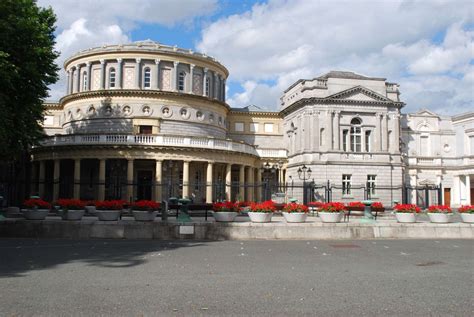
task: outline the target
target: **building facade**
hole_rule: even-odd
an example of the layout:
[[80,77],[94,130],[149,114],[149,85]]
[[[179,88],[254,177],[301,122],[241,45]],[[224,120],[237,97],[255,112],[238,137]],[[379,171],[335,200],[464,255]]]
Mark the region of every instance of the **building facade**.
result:
[[[280,111],[264,111],[254,106],[235,109],[225,103],[226,68],[213,58],[196,52],[151,42],[137,42],[132,44],[106,46],[82,51],[66,60],[64,67],[68,75],[67,94],[57,103],[48,103],[44,126],[48,138],[33,150],[33,192],[52,200],[62,197],[74,197],[84,199],[167,199],[171,197],[186,196],[198,201],[210,202],[222,199],[255,200],[267,199],[277,192],[286,198],[327,199],[347,201],[360,200],[367,196],[388,204],[406,195],[418,197],[416,186],[445,184],[443,195],[453,205],[468,203],[471,198],[470,183],[473,178],[474,113],[444,119],[426,111],[411,115],[403,115],[398,85],[381,78],[366,77],[350,72],[332,72],[310,80],[299,80],[283,93]],[[430,152],[419,152],[420,144],[431,143]],[[303,194],[307,184],[312,184],[311,192]],[[444,143],[438,151],[438,142]]]

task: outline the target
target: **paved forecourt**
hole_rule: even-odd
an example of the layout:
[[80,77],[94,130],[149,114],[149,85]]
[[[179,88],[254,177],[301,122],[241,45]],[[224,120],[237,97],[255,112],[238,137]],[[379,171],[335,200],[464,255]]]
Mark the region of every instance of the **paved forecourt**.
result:
[[472,290],[474,259],[474,246],[470,240],[414,240],[242,241],[165,241],[143,240],[97,240],[1,239],[0,284],[2,288],[0,299],[0,316],[259,316],[472,316],[473,303]]
[[228,223],[217,223],[211,218],[207,221],[199,217],[193,218],[191,222],[181,223],[172,218],[167,221],[156,220],[152,222],[138,222],[126,216],[121,221],[98,221],[96,217],[85,217],[80,221],[64,221],[57,217],[49,217],[43,221],[31,221],[20,218],[8,218],[0,223],[0,237],[60,238],[84,239],[95,238],[176,240],[183,239],[212,240],[292,239],[415,239],[419,238],[430,239],[474,239],[474,224],[455,222],[444,224],[436,224],[424,219],[412,224],[397,223],[393,217],[383,217],[375,221],[368,222],[356,217],[351,217],[350,221],[339,223],[322,223],[318,217],[309,217],[306,223],[286,223],[282,217],[274,216],[271,223],[251,223],[247,217],[239,216],[236,222]]

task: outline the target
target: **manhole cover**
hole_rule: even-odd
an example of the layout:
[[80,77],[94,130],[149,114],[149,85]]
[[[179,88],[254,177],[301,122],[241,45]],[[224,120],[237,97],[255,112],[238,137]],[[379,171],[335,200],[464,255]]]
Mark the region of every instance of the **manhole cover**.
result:
[[331,247],[338,248],[360,248],[360,246],[353,244],[336,244],[334,245],[330,245]]
[[418,263],[417,262],[416,266],[424,267],[427,266],[431,266],[436,265],[445,264],[444,262],[436,261],[428,261],[430,262]]

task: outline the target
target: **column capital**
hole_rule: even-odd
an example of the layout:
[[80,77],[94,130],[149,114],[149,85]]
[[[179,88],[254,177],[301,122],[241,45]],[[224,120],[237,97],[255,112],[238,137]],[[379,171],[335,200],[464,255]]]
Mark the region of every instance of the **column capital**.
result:
[[76,69],[80,69],[81,64],[77,64],[75,65]]
[[117,58],[117,61],[119,64],[122,63],[123,59],[121,58]]
[[91,62],[89,60],[87,63],[86,61],[86,66],[89,67],[91,66]]
[[203,72],[206,73],[210,70],[207,68],[203,68]]
[[137,64],[141,63],[141,58],[136,58],[136,62]]
[[218,75],[215,71],[213,74],[214,78],[217,78],[218,76]]
[[190,64],[190,69],[193,70],[194,69],[196,65],[194,64]]
[[103,65],[105,64],[105,59],[100,59],[100,64]]
[[159,59],[155,59],[155,64],[158,64],[156,65],[160,64],[161,60]]
[[174,67],[177,67],[180,63],[181,62],[174,61],[173,63]]

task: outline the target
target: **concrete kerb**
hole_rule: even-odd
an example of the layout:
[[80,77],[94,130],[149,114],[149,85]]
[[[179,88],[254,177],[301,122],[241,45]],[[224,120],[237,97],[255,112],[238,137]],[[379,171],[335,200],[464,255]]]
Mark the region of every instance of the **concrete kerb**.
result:
[[317,219],[312,219],[306,223],[288,224],[278,218],[270,223],[261,224],[241,221],[230,223],[217,223],[213,221],[197,221],[189,223],[179,223],[174,221],[166,222],[159,220],[152,222],[137,222],[133,220],[123,220],[107,222],[87,217],[80,221],[65,221],[50,217],[45,220],[39,221],[32,221],[19,218],[8,218],[0,222],[0,237],[56,238],[77,239],[99,238],[114,239],[146,239],[169,240],[251,240],[255,239],[266,240],[351,239],[474,239],[474,224],[461,223],[435,224],[427,222],[420,222],[413,224],[403,224],[390,220],[378,221],[374,223],[362,223],[358,220],[352,220],[348,223],[338,223],[334,224],[322,223]]

